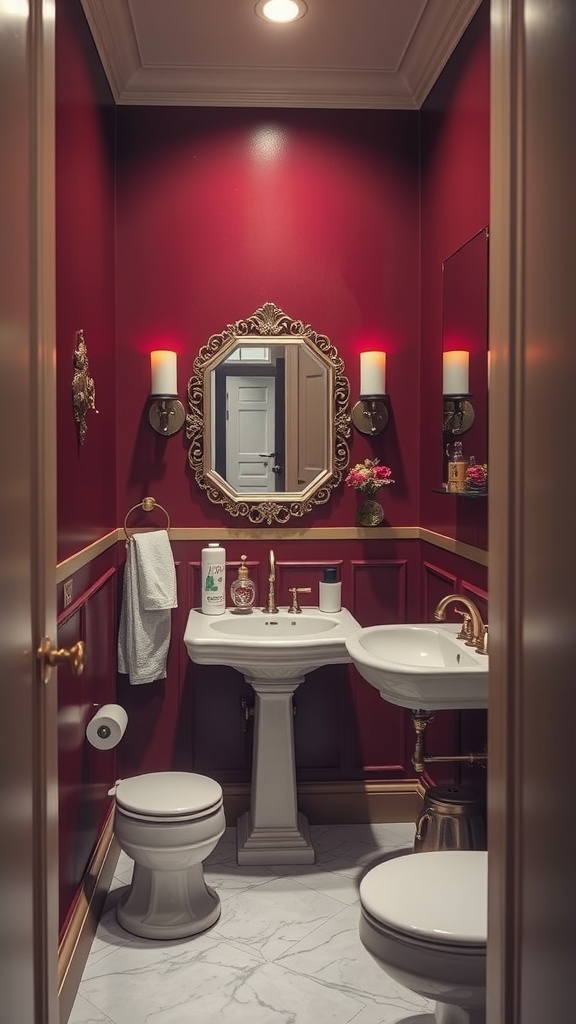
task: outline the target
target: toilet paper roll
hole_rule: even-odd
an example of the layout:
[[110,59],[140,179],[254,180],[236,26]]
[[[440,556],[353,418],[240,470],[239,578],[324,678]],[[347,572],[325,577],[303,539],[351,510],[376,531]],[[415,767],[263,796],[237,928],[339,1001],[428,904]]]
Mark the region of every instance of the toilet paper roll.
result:
[[125,709],[119,705],[112,704],[102,706],[86,727],[86,736],[90,744],[96,748],[105,750],[115,747],[120,741],[125,731],[128,719]]

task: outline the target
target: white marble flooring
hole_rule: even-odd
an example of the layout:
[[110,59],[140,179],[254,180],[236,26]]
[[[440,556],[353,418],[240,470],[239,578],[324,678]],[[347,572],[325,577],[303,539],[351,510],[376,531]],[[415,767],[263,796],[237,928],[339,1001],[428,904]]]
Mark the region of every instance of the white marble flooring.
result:
[[238,867],[235,857],[235,829],[229,827],[205,865],[205,879],[219,894],[223,905],[220,919],[210,930],[192,938],[167,942],[140,939],[125,932],[116,922],[114,903],[131,877],[132,862],[122,853],[68,1024],[352,1024],[432,1024],[432,1006],[395,983],[378,967],[359,941],[358,883],[367,869],[385,858],[411,849],[415,826],[403,823],[310,827],[318,862],[309,866]]

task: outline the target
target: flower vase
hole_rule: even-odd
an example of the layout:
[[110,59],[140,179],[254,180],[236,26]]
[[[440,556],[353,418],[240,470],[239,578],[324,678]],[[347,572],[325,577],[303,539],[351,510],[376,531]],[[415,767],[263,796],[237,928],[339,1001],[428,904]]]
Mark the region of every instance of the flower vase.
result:
[[358,525],[366,527],[371,526],[377,526],[383,521],[384,515],[382,505],[377,501],[369,497],[358,507],[357,516]]

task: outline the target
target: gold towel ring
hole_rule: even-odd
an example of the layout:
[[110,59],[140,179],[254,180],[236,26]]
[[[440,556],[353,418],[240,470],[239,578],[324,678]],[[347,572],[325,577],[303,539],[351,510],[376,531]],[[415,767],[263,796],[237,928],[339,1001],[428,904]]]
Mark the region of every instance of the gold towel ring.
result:
[[150,512],[155,508],[160,509],[165,514],[167,521],[166,529],[170,531],[170,518],[168,512],[163,506],[156,502],[154,498],[150,497],[145,497],[142,501],[131,508],[126,515],[124,522],[124,531],[127,538],[130,538],[131,534],[127,526],[127,522],[130,516],[135,510],[140,508],[146,512]]

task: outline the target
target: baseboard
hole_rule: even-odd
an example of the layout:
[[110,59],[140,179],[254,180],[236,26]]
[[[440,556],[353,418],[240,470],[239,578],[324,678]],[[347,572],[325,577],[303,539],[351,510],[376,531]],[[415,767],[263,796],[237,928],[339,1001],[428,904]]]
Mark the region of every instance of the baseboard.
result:
[[[364,781],[338,782],[299,783],[298,788],[298,807],[308,818],[310,824],[343,824],[399,822],[415,821],[421,808],[425,790],[419,780],[405,781]],[[224,808],[228,825],[235,825],[239,816],[250,808],[250,786],[246,784],[223,784]]]
[[90,863],[84,876],[76,902],[59,946],[58,955],[58,984],[60,1024],[66,1024],[70,1014],[106,897],[114,872],[120,851],[113,834],[113,807],[109,814]]

